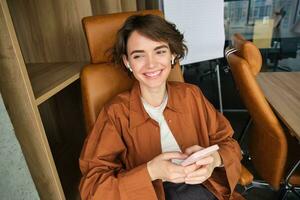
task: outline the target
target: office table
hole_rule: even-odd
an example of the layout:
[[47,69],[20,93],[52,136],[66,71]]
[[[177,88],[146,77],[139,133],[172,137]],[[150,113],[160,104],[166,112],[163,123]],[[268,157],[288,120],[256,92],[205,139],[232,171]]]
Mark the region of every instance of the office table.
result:
[[291,134],[297,138],[300,142],[300,72],[262,72],[257,76],[257,80],[267,100],[270,104],[278,116],[282,121],[289,129]]

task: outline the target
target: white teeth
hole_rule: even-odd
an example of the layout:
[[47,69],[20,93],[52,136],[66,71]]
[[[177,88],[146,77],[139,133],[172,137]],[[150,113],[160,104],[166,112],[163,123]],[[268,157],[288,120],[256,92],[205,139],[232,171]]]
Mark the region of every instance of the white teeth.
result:
[[146,76],[153,77],[158,75],[161,71],[161,70],[153,72],[145,73]]

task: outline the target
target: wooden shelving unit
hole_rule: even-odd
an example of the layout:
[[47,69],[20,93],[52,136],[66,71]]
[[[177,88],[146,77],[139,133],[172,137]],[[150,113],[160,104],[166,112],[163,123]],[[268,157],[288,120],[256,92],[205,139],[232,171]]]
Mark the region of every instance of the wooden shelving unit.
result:
[[[80,178],[78,159],[86,133],[84,128],[79,78],[81,68],[88,63],[89,57],[88,49],[82,27],[81,21],[83,17],[100,14],[107,14],[103,10],[108,1],[70,0],[34,0],[30,1],[6,0],[0,0],[0,89],[7,111],[9,115],[35,185],[41,199],[53,200],[78,199],[78,182]],[[128,0],[121,3],[116,1],[116,7],[110,12],[127,11],[132,11],[136,9],[136,0]]]
[[39,105],[72,83],[78,79],[80,75],[80,71],[83,66],[87,64],[87,62],[61,62],[59,63],[32,63],[26,64],[26,66],[29,77],[36,100],[36,104]]
[[[41,199],[51,199],[56,200],[73,199],[79,194],[77,189],[79,177],[78,157],[85,134],[83,124],[79,80],[80,71],[89,58],[84,36],[81,26],[81,17],[92,14],[83,11],[72,19],[67,19],[72,25],[72,38],[58,19],[50,13],[39,18],[33,14],[45,9],[35,1],[23,2],[15,0],[0,0],[0,50],[1,54],[0,61],[0,89],[6,108],[8,112],[34,182]],[[57,7],[63,7],[62,1],[51,2],[43,0],[44,4],[55,3]],[[66,31],[57,35],[58,29]],[[79,4],[84,1],[74,1],[73,4]],[[61,13],[66,13],[66,9],[61,9]],[[89,0],[84,3],[89,5]],[[45,30],[40,31],[44,26]]]

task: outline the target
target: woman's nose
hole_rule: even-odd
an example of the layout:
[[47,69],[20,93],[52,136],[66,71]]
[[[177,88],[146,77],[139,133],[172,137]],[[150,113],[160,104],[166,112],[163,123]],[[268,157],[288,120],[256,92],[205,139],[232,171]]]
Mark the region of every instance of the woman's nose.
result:
[[157,62],[154,56],[150,55],[148,56],[148,60],[147,67],[150,68],[155,68],[157,64]]

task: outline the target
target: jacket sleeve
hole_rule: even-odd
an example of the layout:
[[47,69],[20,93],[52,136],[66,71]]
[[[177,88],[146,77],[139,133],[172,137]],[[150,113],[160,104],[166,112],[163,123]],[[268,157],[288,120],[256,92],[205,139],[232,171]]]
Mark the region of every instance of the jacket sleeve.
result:
[[197,99],[199,112],[204,112],[205,117],[208,131],[209,135],[210,145],[217,144],[219,145],[219,153],[221,157],[224,167],[226,174],[228,185],[232,194],[236,185],[240,177],[241,171],[241,162],[242,157],[240,147],[238,143],[232,138],[234,132],[228,120],[221,113],[216,110],[213,106],[204,96],[201,91],[197,87],[197,91],[195,91],[195,95]]
[[104,108],[101,112],[95,124],[93,129],[85,141],[79,161],[82,177],[79,188],[82,200],[89,199],[106,199],[113,200],[126,199],[134,200],[147,199],[152,200],[157,198],[147,168],[146,164],[141,165],[129,170],[125,170],[125,159],[127,151],[120,132],[114,120],[113,115]]

